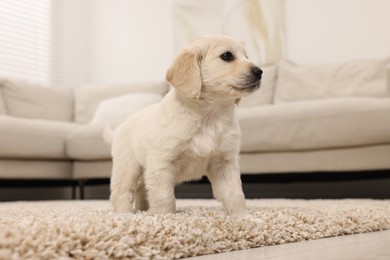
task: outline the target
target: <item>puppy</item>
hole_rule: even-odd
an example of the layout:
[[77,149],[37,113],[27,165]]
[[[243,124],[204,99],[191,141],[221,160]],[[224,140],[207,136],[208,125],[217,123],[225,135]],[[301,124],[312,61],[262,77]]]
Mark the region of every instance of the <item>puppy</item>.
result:
[[112,171],[110,200],[116,212],[129,212],[148,209],[153,213],[172,213],[176,210],[174,191],[175,185],[182,182],[199,179],[206,174],[210,181],[215,198],[222,203],[227,214],[237,217],[247,217],[244,194],[242,190],[238,160],[240,145],[240,129],[235,113],[235,107],[241,98],[250,94],[259,88],[262,74],[262,70],[250,62],[241,43],[224,36],[208,36],[196,40],[178,56],[167,72],[166,79],[172,88],[161,102],[144,109],[131,116],[112,132],[105,131],[105,139],[112,142],[113,167]]

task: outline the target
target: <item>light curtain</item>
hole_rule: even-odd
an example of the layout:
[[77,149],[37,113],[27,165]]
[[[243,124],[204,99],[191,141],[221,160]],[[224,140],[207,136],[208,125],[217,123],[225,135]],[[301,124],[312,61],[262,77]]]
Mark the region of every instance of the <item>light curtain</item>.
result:
[[174,5],[173,10],[175,53],[176,54],[193,40],[201,36],[213,34],[222,34],[230,36],[244,42],[250,59],[258,64],[266,64],[275,62],[281,59],[284,53],[284,0],[173,0]]

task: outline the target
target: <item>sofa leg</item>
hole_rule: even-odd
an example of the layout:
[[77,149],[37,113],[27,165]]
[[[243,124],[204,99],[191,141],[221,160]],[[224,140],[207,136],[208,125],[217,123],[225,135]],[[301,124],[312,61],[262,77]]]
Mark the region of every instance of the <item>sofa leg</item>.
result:
[[79,180],[78,183],[80,195],[80,200],[84,200],[85,196],[84,198],[85,193],[84,192],[85,180]]
[[73,183],[71,187],[72,189],[72,200],[76,200],[76,188],[77,184],[75,182],[74,185]]

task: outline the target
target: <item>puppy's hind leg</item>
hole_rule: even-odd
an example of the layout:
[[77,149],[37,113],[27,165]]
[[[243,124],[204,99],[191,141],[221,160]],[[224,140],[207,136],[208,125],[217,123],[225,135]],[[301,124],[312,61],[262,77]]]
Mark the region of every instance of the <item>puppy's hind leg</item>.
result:
[[110,187],[111,191],[110,200],[115,212],[120,212],[124,213],[133,211],[133,206],[134,198],[137,187],[138,182],[140,177],[142,173],[142,168],[134,158],[133,156],[125,156],[122,154],[118,154],[119,157],[113,156],[113,166]]

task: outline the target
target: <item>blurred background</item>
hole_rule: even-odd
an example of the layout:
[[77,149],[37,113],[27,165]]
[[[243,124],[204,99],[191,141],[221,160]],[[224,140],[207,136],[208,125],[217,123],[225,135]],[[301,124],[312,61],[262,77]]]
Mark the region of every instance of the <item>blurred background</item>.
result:
[[[30,70],[37,69],[32,63],[39,64],[39,73],[40,77],[31,79],[67,86],[78,86],[84,84],[106,84],[147,80],[161,80],[177,52],[190,40],[204,34],[224,33],[245,41],[250,50],[250,58],[260,64],[274,62],[282,58],[306,64],[345,61],[353,59],[383,57],[390,54],[390,18],[389,14],[390,2],[385,0],[321,0],[317,1],[303,0],[218,0],[211,1],[171,0],[162,1],[154,0],[139,1],[133,0],[61,0],[14,1],[0,0],[0,69],[3,75],[7,65],[20,66],[24,56],[12,59],[9,48],[20,49],[19,45],[24,46],[25,56],[35,56],[37,61],[28,60],[28,64],[32,64]],[[262,50],[255,50],[258,45],[263,46]],[[257,22],[261,26],[249,27]]]
[[[167,69],[180,50],[197,37],[209,34],[225,34],[243,41],[247,47],[250,59],[261,66],[288,60],[298,64],[320,64],[365,59],[385,58],[390,56],[390,0],[242,0],[98,0],[17,0],[0,0],[0,78],[29,80],[45,85],[78,88],[86,84],[95,85],[125,84],[130,82],[163,81]],[[300,182],[289,186],[282,184],[267,184],[245,185],[246,192],[252,195],[262,189],[264,197],[304,197],[316,190],[332,197],[328,190],[339,189],[333,196],[338,197],[346,195],[342,192],[344,183],[322,183],[302,189]],[[35,188],[27,189],[1,186],[0,199],[24,199],[70,198],[69,187],[63,188],[54,187],[50,184],[45,189]],[[369,185],[385,191],[389,184],[388,179],[362,182],[351,181],[349,188],[360,196],[365,196],[364,189]],[[86,191],[86,198],[108,198],[108,184],[98,187],[89,187]],[[179,188],[179,192],[210,196],[210,187],[198,185],[195,189]]]

